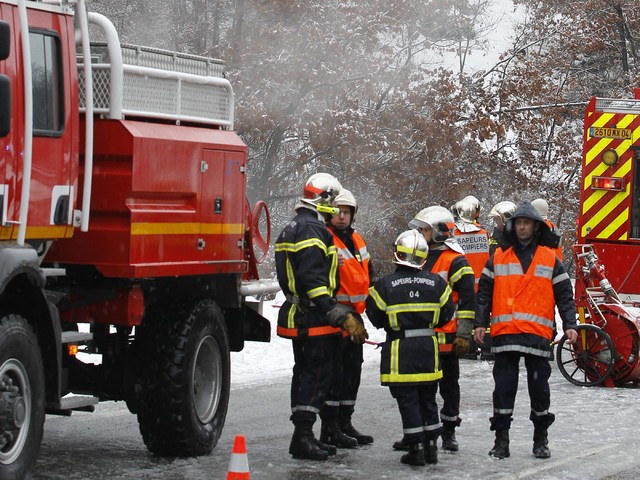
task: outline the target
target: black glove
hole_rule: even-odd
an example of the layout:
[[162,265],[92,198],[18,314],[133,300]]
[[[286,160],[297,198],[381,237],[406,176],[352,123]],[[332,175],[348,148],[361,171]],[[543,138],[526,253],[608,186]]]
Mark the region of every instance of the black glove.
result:
[[327,312],[326,317],[330,325],[336,327],[341,326],[346,318],[347,314],[354,313],[354,308],[338,303],[332,309]]
[[470,344],[469,339],[457,336],[454,340],[453,345],[453,350],[457,358],[461,358],[465,356],[469,352]]

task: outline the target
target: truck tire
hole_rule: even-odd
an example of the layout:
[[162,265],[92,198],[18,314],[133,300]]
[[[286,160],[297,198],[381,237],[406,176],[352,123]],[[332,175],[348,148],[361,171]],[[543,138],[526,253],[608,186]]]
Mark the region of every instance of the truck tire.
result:
[[162,308],[144,327],[141,349],[146,357],[146,365],[138,370],[145,378],[140,378],[138,392],[138,420],[144,443],[151,452],[158,455],[183,457],[203,455],[211,452],[220,437],[227,413],[230,388],[230,365],[229,342],[224,318],[218,306],[213,301],[205,300],[192,305]]
[[0,319],[0,480],[10,480],[26,478],[36,461],[42,438],[45,415],[44,400],[44,368],[37,339],[26,319],[16,315],[6,315]]

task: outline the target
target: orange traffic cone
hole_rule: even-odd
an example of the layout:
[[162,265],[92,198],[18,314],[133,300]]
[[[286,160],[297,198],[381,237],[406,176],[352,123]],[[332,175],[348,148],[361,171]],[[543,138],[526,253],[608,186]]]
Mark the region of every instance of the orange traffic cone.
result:
[[227,480],[250,480],[250,475],[244,435],[236,435],[233,448],[228,471]]

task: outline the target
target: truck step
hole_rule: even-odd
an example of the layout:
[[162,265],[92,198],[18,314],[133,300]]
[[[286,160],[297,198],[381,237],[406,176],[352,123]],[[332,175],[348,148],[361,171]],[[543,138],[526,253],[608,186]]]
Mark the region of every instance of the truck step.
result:
[[47,408],[46,413],[51,414],[67,416],[71,415],[72,411],[81,411],[92,412],[95,410],[95,406],[99,401],[98,397],[82,395],[74,395],[70,396],[64,397],[60,400],[59,406],[52,408]]
[[63,344],[80,344],[84,343],[93,339],[93,334],[89,332],[65,331],[63,331],[61,335]]
[[42,268],[43,274],[44,272],[45,277],[57,277],[66,276],[66,269],[64,268]]
[[72,396],[67,396],[62,398],[60,404],[62,409],[76,410],[82,408],[82,407],[93,406],[99,403],[99,399],[98,397],[83,395],[74,395]]

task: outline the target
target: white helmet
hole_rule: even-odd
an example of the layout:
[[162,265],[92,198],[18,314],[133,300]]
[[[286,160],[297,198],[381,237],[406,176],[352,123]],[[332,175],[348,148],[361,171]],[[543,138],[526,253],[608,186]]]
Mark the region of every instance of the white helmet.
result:
[[454,206],[456,210],[458,217],[463,221],[468,223],[472,223],[478,218],[480,211],[480,202],[475,196],[470,195],[457,202]]
[[457,221],[458,220],[457,203],[459,202],[455,202],[449,209],[449,210],[452,214],[454,219],[454,221]]
[[549,207],[547,201],[542,198],[537,198],[531,202],[531,204],[536,210],[539,214],[544,220],[547,220]]
[[488,215],[491,218],[495,218],[500,217],[503,223],[506,223],[506,220],[512,216],[515,211],[517,207],[515,203],[510,201],[501,201],[492,207],[492,208]]
[[444,242],[449,238],[453,237],[452,232],[454,228],[454,218],[452,213],[444,207],[438,206],[430,206],[417,213],[407,226],[414,229],[425,228],[431,228],[433,233],[433,242]]
[[308,178],[303,191],[302,202],[315,207],[319,212],[324,213],[337,214],[338,212],[333,203],[336,197],[342,189],[340,182],[333,176],[327,173],[317,173]]
[[354,208],[353,213],[356,214],[358,206],[354,196],[353,196],[352,192],[344,188],[340,192],[335,198],[333,202],[334,206],[349,206]]
[[393,263],[406,266],[417,269],[421,269],[424,264],[425,264],[428,252],[428,245],[421,233],[416,230],[409,230],[400,234],[397,238],[394,244],[394,258]]

